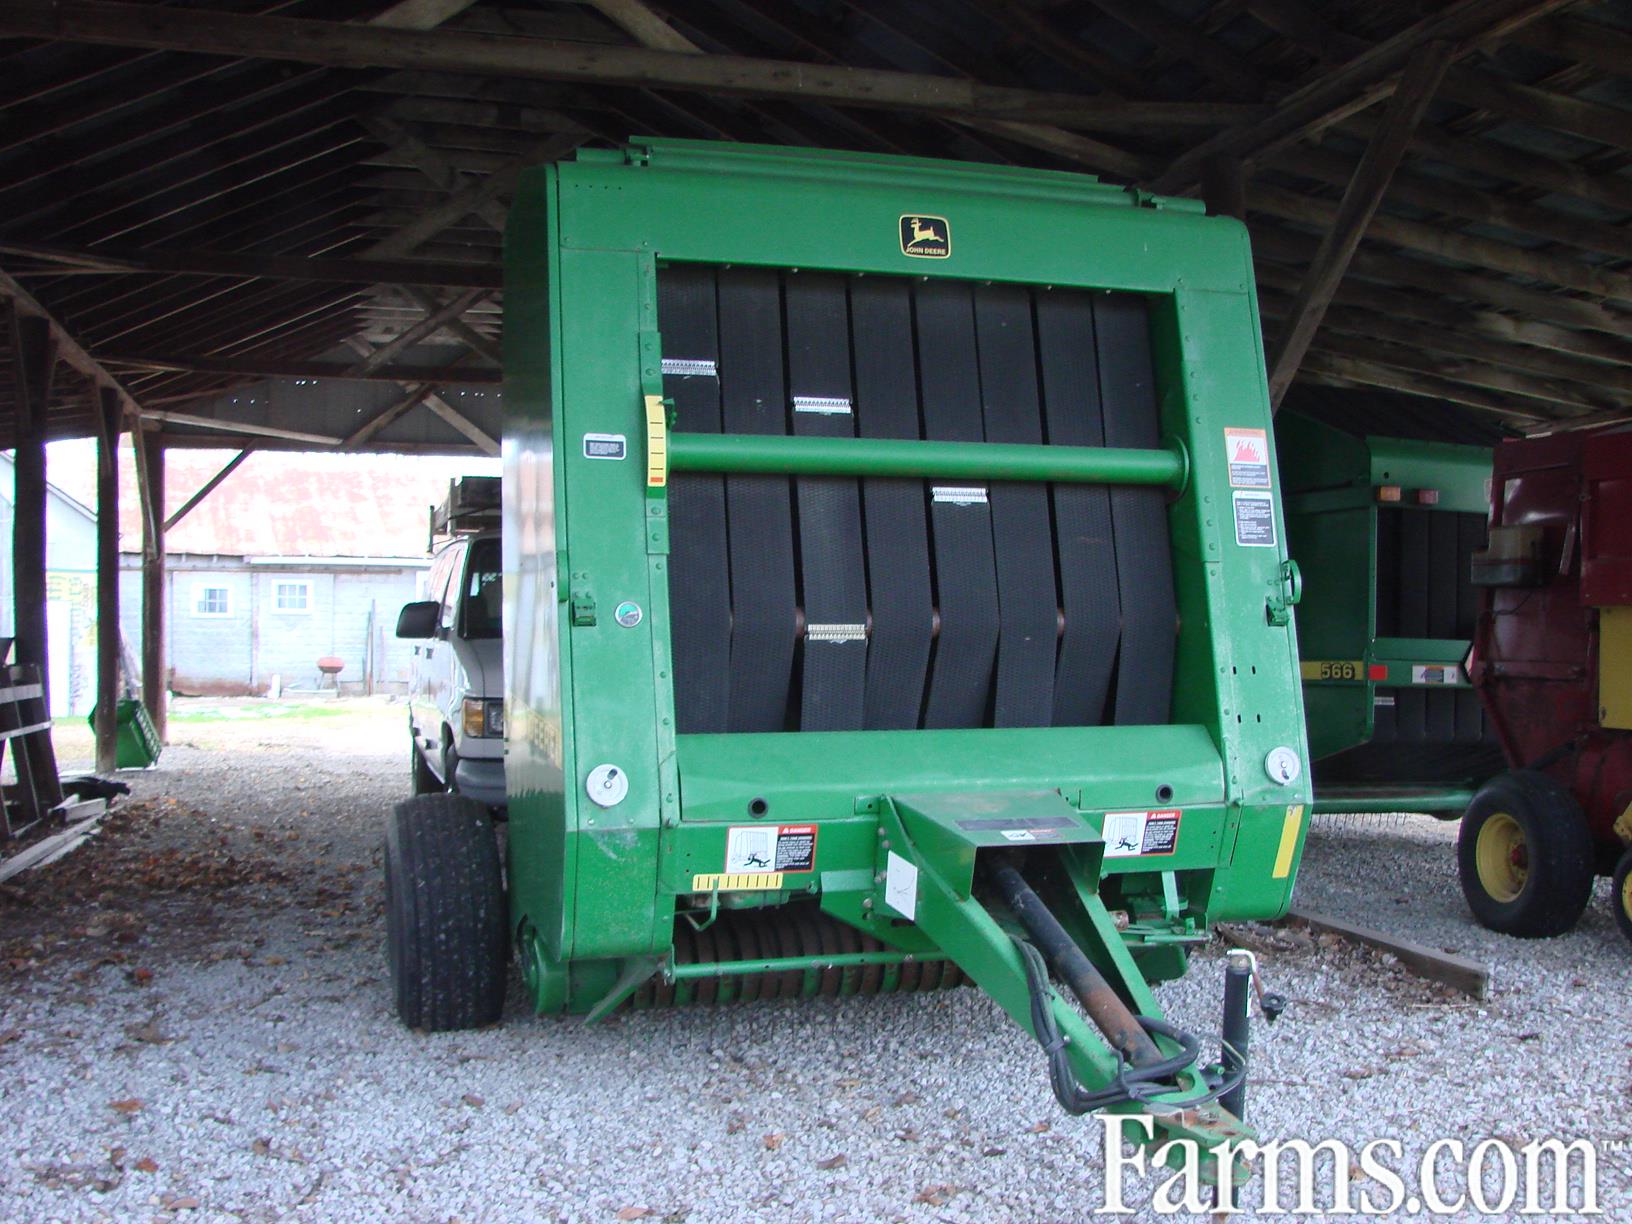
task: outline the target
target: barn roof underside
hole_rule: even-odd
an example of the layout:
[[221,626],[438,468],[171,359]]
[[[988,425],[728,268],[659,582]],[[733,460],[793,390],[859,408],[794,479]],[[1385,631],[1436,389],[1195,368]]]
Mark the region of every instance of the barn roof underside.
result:
[[508,196],[520,168],[640,134],[806,145],[1074,169],[1162,193],[1241,193],[1254,242],[1267,347],[1310,303],[1309,267],[1344,214],[1416,65],[1436,46],[1449,58],[1424,110],[1296,369],[1292,398],[1350,404],[1362,424],[1415,417],[1428,432],[1530,431],[1632,417],[1632,9],[1615,2],[1548,0],[667,0],[320,0],[142,4],[9,1],[0,8],[0,290],[13,315],[0,344],[0,435],[9,445],[18,415],[17,348],[48,329],[57,364],[49,390],[48,437],[93,435],[102,397],[174,444],[492,452],[498,429],[501,234]]

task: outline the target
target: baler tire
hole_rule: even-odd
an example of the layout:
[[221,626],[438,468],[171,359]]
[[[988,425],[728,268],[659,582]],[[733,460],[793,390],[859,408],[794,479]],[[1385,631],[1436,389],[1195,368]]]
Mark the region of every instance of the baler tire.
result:
[[411,794],[415,796],[438,793],[446,789],[430,767],[429,763],[414,737],[410,733],[411,777]]
[[[1565,933],[1576,925],[1590,900],[1594,883],[1594,843],[1583,812],[1574,797],[1554,780],[1534,770],[1514,770],[1494,777],[1478,791],[1463,817],[1458,843],[1458,871],[1465,898],[1476,919],[1486,928],[1521,938],[1547,938]],[[1492,891],[1495,882],[1482,878],[1480,841],[1488,825],[1493,839],[1505,829],[1518,834],[1517,847],[1523,851],[1522,877],[1517,872],[1509,890]],[[1487,873],[1492,847],[1486,846]]]
[[1632,943],[1632,847],[1622,853],[1614,870],[1612,898],[1616,923],[1622,934],[1628,941]]
[[490,817],[482,803],[455,795],[440,793],[417,796],[397,804],[387,821],[385,848],[387,954],[395,1008],[400,1019],[410,1028],[434,1032],[476,1028],[498,1021],[503,1009],[508,973],[507,907],[496,839]]

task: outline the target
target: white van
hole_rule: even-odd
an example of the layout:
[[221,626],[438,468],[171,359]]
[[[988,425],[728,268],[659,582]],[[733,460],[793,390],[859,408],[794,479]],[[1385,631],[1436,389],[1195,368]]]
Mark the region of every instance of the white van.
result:
[[[502,566],[499,530],[460,531],[459,516],[445,513],[432,521],[454,529],[454,535],[434,552],[426,599],[405,605],[398,617],[397,637],[414,641],[409,700],[412,793],[452,791],[497,808],[506,802],[504,766],[504,688],[502,654]],[[458,485],[450,495],[450,509],[457,504]],[[459,484],[471,486],[477,478],[468,478]]]

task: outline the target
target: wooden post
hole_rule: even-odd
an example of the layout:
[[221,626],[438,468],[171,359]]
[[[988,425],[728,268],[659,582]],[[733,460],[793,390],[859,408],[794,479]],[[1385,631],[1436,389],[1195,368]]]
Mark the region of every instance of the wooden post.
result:
[[135,434],[140,452],[140,473],[142,480],[144,539],[142,577],[142,697],[161,743],[167,740],[167,680],[165,638],[166,598],[164,523],[165,447],[157,436],[138,429]]
[[118,393],[109,387],[100,390],[97,510],[97,658],[95,720],[96,772],[111,773],[116,767],[116,708],[119,697],[120,661],[119,577],[118,445],[122,419],[122,404]]
[[20,313],[14,306],[11,321],[16,385],[13,543],[14,655],[16,663],[37,665],[49,708],[48,630],[46,576],[46,524],[47,506],[45,428],[56,358],[49,322],[42,318]]

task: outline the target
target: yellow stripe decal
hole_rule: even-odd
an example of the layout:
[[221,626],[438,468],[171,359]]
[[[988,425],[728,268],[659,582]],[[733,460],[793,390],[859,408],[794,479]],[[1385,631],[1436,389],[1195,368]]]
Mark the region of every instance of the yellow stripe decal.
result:
[[658,488],[666,486],[668,472],[666,415],[663,399],[658,395],[646,395],[644,399],[645,407],[647,446],[647,487]]
[[693,892],[777,890],[783,886],[783,873],[778,872],[695,874],[690,888]]
[[1294,852],[1296,848],[1305,808],[1301,803],[1287,806],[1279,847],[1272,874],[1273,879],[1284,879],[1290,874]]

